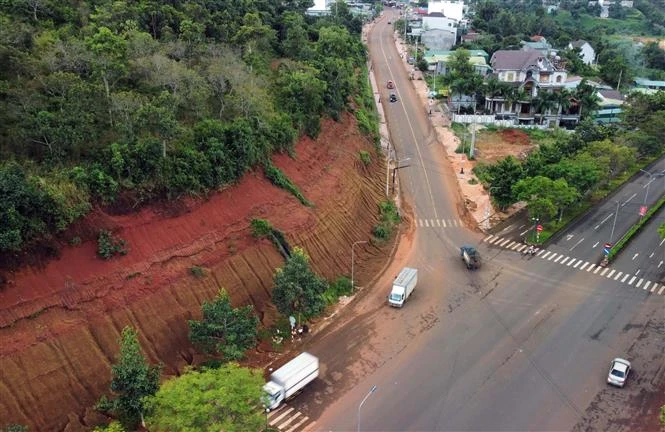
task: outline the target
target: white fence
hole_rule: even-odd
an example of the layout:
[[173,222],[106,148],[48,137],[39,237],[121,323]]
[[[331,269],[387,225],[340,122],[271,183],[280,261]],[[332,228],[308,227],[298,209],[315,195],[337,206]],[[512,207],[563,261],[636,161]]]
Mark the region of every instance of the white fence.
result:
[[527,128],[548,129],[548,124],[539,125],[535,124],[529,125],[524,125],[516,124],[515,120],[496,120],[495,115],[484,115],[462,114],[456,114],[452,113],[452,121],[457,123],[470,124],[474,123],[477,124],[492,124],[500,127],[521,128]]

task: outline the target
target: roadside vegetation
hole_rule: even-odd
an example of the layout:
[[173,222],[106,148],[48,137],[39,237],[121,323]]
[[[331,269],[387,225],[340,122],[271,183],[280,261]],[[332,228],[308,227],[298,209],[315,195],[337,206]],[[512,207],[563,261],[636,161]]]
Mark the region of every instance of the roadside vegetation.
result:
[[317,137],[322,117],[338,119],[345,110],[354,109],[362,130],[377,140],[374,115],[366,102],[368,91],[365,70],[366,53],[359,37],[361,23],[343,2],[337,5],[335,17],[306,18],[306,3],[247,2],[238,4],[217,0],[203,7],[188,0],[169,2],[81,2],[76,6],[50,1],[28,3],[11,0],[0,3],[0,52],[5,66],[0,72],[0,209],[0,257],[22,251],[40,240],[52,238],[88,212],[93,205],[113,204],[129,209],[151,200],[203,194],[238,181],[247,171],[262,167],[273,183],[290,191],[305,205],[311,205],[292,183],[269,162],[273,152],[293,153],[294,141],[302,134]]

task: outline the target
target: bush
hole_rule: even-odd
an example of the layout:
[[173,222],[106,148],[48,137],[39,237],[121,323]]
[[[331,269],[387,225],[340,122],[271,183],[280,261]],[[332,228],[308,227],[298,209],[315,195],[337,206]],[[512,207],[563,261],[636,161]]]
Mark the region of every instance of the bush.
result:
[[190,268],[190,272],[194,277],[198,278],[202,278],[206,276],[206,272],[205,269],[199,266],[193,266]]
[[113,236],[109,231],[103,230],[99,232],[98,241],[98,255],[104,259],[109,259],[118,254],[122,255],[126,255],[128,251],[126,247],[126,241],[122,239]]
[[304,205],[311,207],[313,206],[302,194],[299,190],[285,175],[280,169],[269,163],[264,166],[264,171],[267,178],[276,186],[288,191],[292,194]]
[[379,208],[381,221],[376,225],[373,228],[372,232],[375,237],[380,240],[387,240],[392,234],[393,229],[396,224],[400,223],[401,219],[396,206],[392,201],[384,201],[379,204]]
[[271,233],[273,229],[269,221],[262,219],[255,218],[251,220],[250,225],[251,225],[252,235],[256,238],[263,238],[267,236]]
[[361,150],[359,153],[359,157],[365,166],[367,166],[371,163],[371,159],[370,155],[367,151]]

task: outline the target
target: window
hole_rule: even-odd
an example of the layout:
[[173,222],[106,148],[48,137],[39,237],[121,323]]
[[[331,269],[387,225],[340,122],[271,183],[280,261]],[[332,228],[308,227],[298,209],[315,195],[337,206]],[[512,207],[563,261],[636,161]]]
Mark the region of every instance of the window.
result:
[[514,73],[512,72],[508,72],[507,74],[506,81],[514,81]]
[[559,83],[563,82],[562,81],[562,76],[560,75],[559,74],[556,78],[556,82]]

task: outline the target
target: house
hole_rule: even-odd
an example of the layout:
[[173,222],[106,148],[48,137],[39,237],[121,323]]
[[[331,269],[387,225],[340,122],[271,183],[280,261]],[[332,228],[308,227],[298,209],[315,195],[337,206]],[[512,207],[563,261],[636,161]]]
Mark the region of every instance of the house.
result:
[[462,20],[467,10],[463,1],[429,0],[428,3],[428,9],[427,7],[429,13],[442,13],[446,17],[454,19],[458,21]]
[[575,50],[579,50],[580,57],[585,64],[589,65],[593,63],[596,56],[595,51],[591,45],[587,41],[583,40],[579,40],[569,43],[568,49]]
[[622,112],[621,106],[624,104],[625,98],[620,92],[612,89],[598,89],[597,94],[599,100],[598,104],[599,108],[594,114],[593,118],[595,122],[604,124],[621,122],[620,116]]
[[651,80],[644,78],[635,78],[635,88],[632,90],[648,94],[652,94],[658,91],[665,91],[665,81],[661,81]]
[[490,60],[490,65],[493,71],[491,75],[504,85],[506,89],[488,92],[485,96],[485,112],[497,115],[504,119],[513,120],[515,124],[532,125],[540,123],[549,125],[562,123],[575,124],[579,122],[579,113],[569,109],[563,112],[559,104],[552,102],[545,107],[539,107],[538,102],[546,99],[545,94],[550,93],[550,102],[566,87],[567,72],[555,56],[544,56],[540,50],[527,49],[525,50],[500,50],[494,53]]
[[545,56],[556,54],[556,50],[547,42],[546,38],[540,35],[535,35],[530,38],[530,41],[521,41],[520,44],[523,50],[536,50],[541,52]]
[[[447,75],[449,71],[447,64],[454,51],[442,51],[428,50],[423,57],[428,64],[428,69],[438,75]],[[489,65],[487,64],[488,54],[483,50],[468,50],[470,56],[469,61],[474,67],[475,72],[484,77],[489,74],[491,70]]]
[[437,29],[444,30],[455,33],[457,32],[458,20],[451,18],[445,17],[442,13],[438,12],[432,12],[434,13],[429,13],[425,16],[422,17],[422,25],[425,30]]
[[440,50],[449,50],[455,45],[457,38],[457,34],[448,30],[438,29],[431,29],[427,30],[423,30],[420,36],[421,42],[428,48]]

